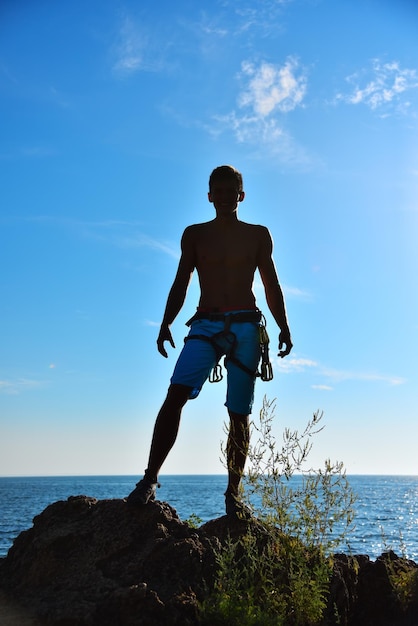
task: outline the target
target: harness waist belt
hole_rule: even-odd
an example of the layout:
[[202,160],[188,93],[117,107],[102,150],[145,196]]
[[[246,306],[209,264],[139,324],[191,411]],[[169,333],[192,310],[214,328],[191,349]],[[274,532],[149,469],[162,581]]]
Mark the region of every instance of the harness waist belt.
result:
[[225,322],[226,320],[231,323],[239,323],[250,322],[259,323],[262,318],[262,314],[260,310],[256,310],[254,311],[248,311],[233,313],[233,312],[225,314],[221,313],[214,313],[197,311],[186,323],[186,326],[191,326],[192,323],[197,320],[203,319],[211,321],[220,321]]

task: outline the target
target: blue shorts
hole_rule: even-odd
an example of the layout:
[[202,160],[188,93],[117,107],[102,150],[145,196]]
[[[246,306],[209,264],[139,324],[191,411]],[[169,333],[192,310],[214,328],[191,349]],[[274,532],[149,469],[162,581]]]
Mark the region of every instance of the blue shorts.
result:
[[[191,387],[190,399],[196,398],[219,358],[219,354],[228,356],[231,352],[231,338],[235,337],[233,349],[233,356],[241,363],[252,372],[256,372],[260,358],[260,349],[258,323],[254,322],[232,322],[229,330],[233,335],[221,336],[216,338],[216,344],[219,351],[218,355],[213,345],[207,340],[197,338],[187,339],[178,359],[170,382]],[[235,363],[226,359],[225,365],[227,372],[227,393],[225,406],[232,411],[244,415],[251,414],[254,397],[255,376],[244,370]],[[224,330],[224,321],[215,321],[204,319],[192,321],[188,337],[195,335],[201,335],[212,337]]]

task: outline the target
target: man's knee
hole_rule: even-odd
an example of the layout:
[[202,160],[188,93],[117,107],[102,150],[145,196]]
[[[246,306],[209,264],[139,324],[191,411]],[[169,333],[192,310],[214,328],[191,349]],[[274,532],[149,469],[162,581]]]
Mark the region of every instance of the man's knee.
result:
[[249,415],[241,414],[230,411],[228,411],[230,419],[230,431],[235,437],[239,433],[246,438],[248,438],[249,428]]
[[228,413],[232,422],[244,424],[249,422],[249,415],[247,414],[243,414],[235,412],[229,409],[228,408]]
[[175,405],[179,407],[183,407],[186,403],[189,398],[192,388],[188,386],[180,384],[170,384],[168,391],[166,401],[172,405]]

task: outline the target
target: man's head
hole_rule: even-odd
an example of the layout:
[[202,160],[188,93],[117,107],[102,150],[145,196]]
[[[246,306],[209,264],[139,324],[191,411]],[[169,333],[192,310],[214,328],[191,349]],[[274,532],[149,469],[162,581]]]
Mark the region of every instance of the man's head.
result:
[[237,192],[243,192],[243,180],[242,175],[237,169],[230,165],[223,165],[214,169],[211,174],[209,180],[209,193],[211,193],[214,183],[226,179],[235,181],[237,185]]
[[236,214],[237,207],[238,203],[243,201],[245,196],[243,189],[243,182],[241,173],[233,167],[229,165],[223,165],[214,169],[209,178],[209,189],[208,198],[211,203],[213,203],[218,215]]

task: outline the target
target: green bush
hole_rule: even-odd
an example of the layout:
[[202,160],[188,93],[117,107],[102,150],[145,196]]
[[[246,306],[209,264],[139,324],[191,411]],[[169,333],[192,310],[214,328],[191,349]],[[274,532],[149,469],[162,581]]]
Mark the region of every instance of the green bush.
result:
[[[312,437],[321,431],[322,413],[316,412],[302,433],[285,429],[283,436],[283,444],[278,448],[272,432],[275,404],[265,398],[258,423],[252,422],[252,438],[258,434],[256,442],[250,445],[247,470],[241,495],[245,503],[253,509],[254,517],[247,525],[247,532],[238,540],[228,539],[217,555],[218,570],[214,588],[202,606],[202,624],[210,626],[313,626],[321,623],[327,604],[328,589],[333,567],[332,550],[341,543],[353,524],[353,506],[355,498],[347,480],[342,462],[333,464],[328,460],[322,470],[305,469],[312,444]],[[292,481],[295,474],[300,476]]]
[[301,539],[306,546],[312,548],[318,547],[326,554],[331,554],[342,542],[353,525],[355,496],[349,483],[342,463],[326,460],[323,469],[306,468],[308,457],[312,447],[312,438],[324,428],[320,423],[324,415],[317,410],[302,433],[285,428],[283,435],[283,443],[279,449],[272,431],[272,426],[275,414],[275,403],[264,399],[258,423],[253,422],[252,438],[258,434],[255,444],[250,445],[248,473],[244,478],[243,498],[253,506],[257,518],[270,526],[277,528],[284,534],[290,534]]

